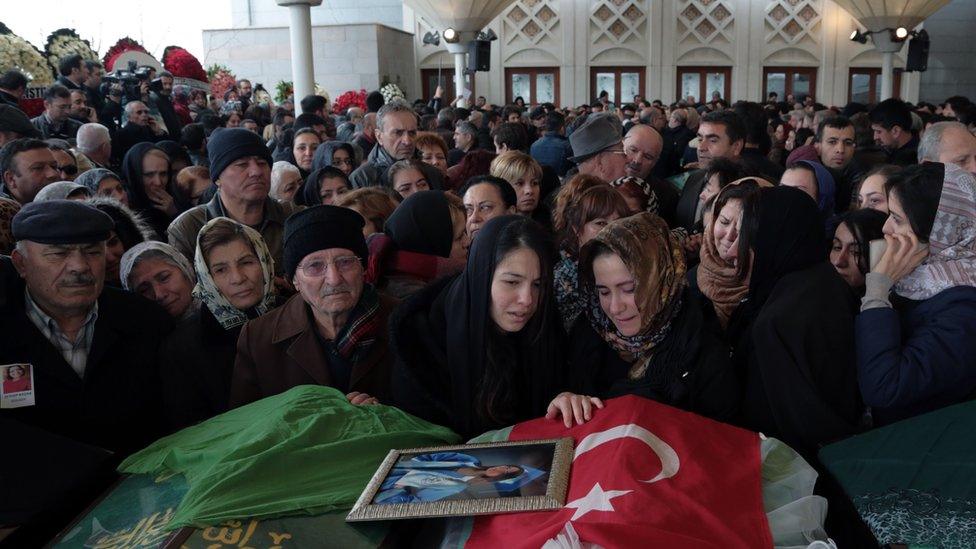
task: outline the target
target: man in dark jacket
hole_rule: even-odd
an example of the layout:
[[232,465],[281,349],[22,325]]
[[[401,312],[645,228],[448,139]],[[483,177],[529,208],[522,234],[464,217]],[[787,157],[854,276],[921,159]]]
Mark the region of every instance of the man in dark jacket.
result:
[[19,101],[25,92],[28,83],[28,79],[24,74],[17,70],[9,70],[0,75],[0,104],[4,104],[19,108]]
[[31,380],[30,392],[16,399],[6,396],[1,416],[124,455],[139,448],[163,434],[156,352],[160,340],[171,329],[171,320],[161,308],[139,296],[104,286],[106,242],[113,227],[112,218],[93,207],[77,201],[57,200],[27,204],[13,219],[12,232],[18,244],[10,259],[23,280],[0,296],[0,365],[20,364]]
[[541,165],[550,167],[562,178],[571,166],[569,158],[573,156],[572,147],[567,138],[563,135],[565,122],[564,116],[556,110],[545,115],[545,134],[530,145],[530,155]]
[[903,100],[891,98],[880,103],[871,111],[869,115],[876,144],[884,148],[888,155],[889,163],[901,166],[906,166],[918,163],[917,153],[919,138],[912,130],[911,110]]
[[[414,158],[416,154],[415,140],[418,126],[417,116],[406,102],[395,100],[384,105],[377,114],[377,125],[376,132],[377,146],[372,150],[363,164],[350,174],[349,179],[355,189],[371,186],[384,186],[392,189],[392,183],[388,178],[389,168],[399,160]],[[424,175],[431,189],[442,189],[442,176],[438,169],[423,163]]]
[[171,96],[174,78],[170,72],[162,71],[153,83],[155,89],[151,93],[149,98],[159,112],[163,120],[170,140],[179,141],[182,124],[174,109]]
[[343,391],[352,404],[371,404],[388,397],[393,356],[388,347],[387,320],[398,301],[379,293],[363,281],[368,251],[362,232],[364,219],[352,210],[322,204],[292,215],[286,223],[284,262],[286,275],[298,291],[281,307],[246,324],[238,340],[237,355],[231,385],[230,407],[236,407],[306,384],[327,385]]
[[698,132],[698,148],[699,168],[688,176],[676,209],[675,218],[676,226],[691,231],[701,217],[701,207],[700,194],[705,184],[705,173],[713,158],[725,158],[739,162],[744,145],[746,129],[741,117],[732,111],[715,111],[702,117]]
[[83,85],[85,81],[89,76],[87,67],[84,60],[80,54],[72,54],[67,56],[60,58],[58,65],[59,75],[57,79],[57,83],[71,90],[79,90],[84,91]]

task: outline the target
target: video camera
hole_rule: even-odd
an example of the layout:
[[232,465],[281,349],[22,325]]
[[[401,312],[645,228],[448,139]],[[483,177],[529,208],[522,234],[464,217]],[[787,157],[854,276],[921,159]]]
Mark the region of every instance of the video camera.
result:
[[105,96],[111,95],[116,96],[122,95],[123,103],[130,101],[140,100],[142,96],[141,84],[150,80],[152,68],[147,66],[139,67],[135,60],[129,60],[127,69],[118,69],[103,76],[100,92]]

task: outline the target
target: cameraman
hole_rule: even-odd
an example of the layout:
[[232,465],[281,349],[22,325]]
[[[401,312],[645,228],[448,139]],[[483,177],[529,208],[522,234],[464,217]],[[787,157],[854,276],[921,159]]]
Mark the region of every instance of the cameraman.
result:
[[178,140],[181,134],[182,124],[178,116],[175,111],[172,101],[173,78],[172,74],[166,71],[161,71],[158,76],[150,85],[151,92],[149,98],[149,105],[151,109],[155,106],[155,109],[161,116],[166,127],[167,132],[172,140]]

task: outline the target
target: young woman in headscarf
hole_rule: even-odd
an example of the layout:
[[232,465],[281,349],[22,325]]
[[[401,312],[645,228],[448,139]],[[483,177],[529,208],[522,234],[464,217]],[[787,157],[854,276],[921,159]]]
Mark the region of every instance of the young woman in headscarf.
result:
[[857,299],[826,258],[822,217],[815,202],[800,190],[787,187],[759,188],[755,186],[731,185],[719,193],[703,241],[701,261],[696,278],[699,289],[711,304],[705,311],[714,313],[725,330],[725,339],[731,348],[733,362],[745,386],[739,423],[748,428],[778,437],[810,456],[820,444],[856,433],[863,412],[855,379],[853,323]]
[[154,235],[151,227],[130,209],[114,199],[103,196],[97,196],[87,200],[88,203],[110,216],[115,224],[106,243],[106,260],[105,283],[117,287],[122,287],[120,270],[122,257],[126,251],[141,243],[152,239]]
[[91,192],[93,196],[102,196],[114,199],[121,203],[125,206],[129,206],[128,195],[124,186],[118,176],[110,170],[102,168],[96,168],[83,173],[76,178],[75,182],[86,186]]
[[137,143],[126,154],[123,161],[122,174],[129,197],[129,207],[144,218],[155,231],[157,240],[165,240],[166,231],[171,221],[180,213],[168,189],[171,175],[170,161],[166,153],[151,143]]
[[182,322],[164,342],[160,350],[161,362],[170,370],[164,377],[164,397],[172,428],[178,429],[227,411],[231,379],[236,355],[236,343],[242,327],[248,320],[264,314],[279,304],[279,298],[275,295],[273,280],[273,260],[266,244],[257,231],[224,217],[217,217],[208,222],[199,232],[194,264],[197,281],[193,294],[201,303],[201,307]]
[[141,295],[159,304],[175,319],[182,320],[193,314],[199,307],[199,301],[194,298],[192,291],[196,281],[194,269],[187,259],[177,250],[168,244],[156,241],[145,241],[126,251],[122,257],[120,265],[120,276],[123,288]]
[[466,260],[464,207],[459,197],[440,191],[427,190],[412,194],[398,206],[386,221],[383,232],[371,236],[367,242],[370,251],[365,280],[393,297],[404,298],[416,292],[434,280],[457,273],[464,269]]
[[334,205],[336,200],[342,195],[352,190],[347,176],[337,168],[329,166],[313,170],[306,179],[299,191],[295,195],[294,202],[299,205],[309,206],[322,205]]
[[682,249],[662,218],[646,212],[610,223],[586,244],[580,252],[579,273],[586,313],[578,318],[570,334],[569,370],[574,389],[578,392],[605,398],[627,394],[634,394],[721,420],[733,419],[741,398],[738,382],[714,319],[704,316],[702,301],[689,289],[685,278],[686,266]]
[[466,438],[540,415],[563,386],[563,336],[553,298],[552,285],[553,243],[541,226],[521,215],[494,218],[481,229],[470,251],[464,272],[429,286],[400,305],[391,319],[391,344],[397,356],[392,383],[396,406],[429,421],[447,426]]
[[581,247],[591,240],[605,227],[612,222],[630,215],[629,207],[625,199],[614,189],[601,182],[572,197],[567,195],[574,194],[571,187],[564,187],[556,198],[557,207],[562,208],[553,213],[554,229],[558,241],[560,258],[554,269],[554,284],[555,294],[564,328],[568,333],[586,306],[580,289],[578,277],[578,260]]
[[317,170],[322,168],[331,166],[339,170],[348,177],[358,166],[357,155],[353,146],[349,143],[341,141],[328,141],[323,143],[316,149],[313,157],[312,170]]
[[833,177],[827,168],[818,162],[807,160],[801,160],[787,166],[780,181],[780,185],[798,188],[815,200],[825,222],[834,215],[836,195],[836,185]]
[[847,212],[833,219],[830,224],[835,226],[828,259],[840,275],[859,296],[863,295],[865,288],[865,275],[869,270],[869,242],[883,237],[882,229],[887,217],[883,212],[866,208]]
[[877,264],[866,276],[866,293],[856,320],[857,368],[861,390],[866,404],[872,407],[875,424],[883,424],[970,399],[976,391],[976,227],[976,181],[971,174],[952,164],[928,163],[908,168],[888,181],[886,188],[890,214],[884,228],[887,248]]

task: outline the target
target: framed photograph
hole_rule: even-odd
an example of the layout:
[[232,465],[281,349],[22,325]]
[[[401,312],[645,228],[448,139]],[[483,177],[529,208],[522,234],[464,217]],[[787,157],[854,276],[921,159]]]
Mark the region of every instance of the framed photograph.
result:
[[569,438],[475,444],[400,450],[391,450],[346,518],[347,521],[360,521],[473,515],[558,509],[564,506],[573,454],[573,440]]

